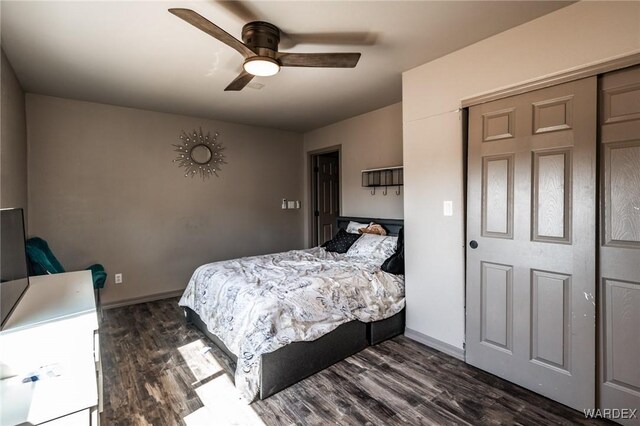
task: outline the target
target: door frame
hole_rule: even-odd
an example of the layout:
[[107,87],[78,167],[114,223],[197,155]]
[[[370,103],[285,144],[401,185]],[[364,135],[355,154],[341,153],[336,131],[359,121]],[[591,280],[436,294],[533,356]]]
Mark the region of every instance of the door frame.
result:
[[640,64],[640,53],[634,53],[630,55],[625,55],[592,64],[579,67],[545,76],[540,78],[531,80],[527,82],[488,92],[482,95],[461,99],[461,108],[466,108],[484,103],[533,91],[544,88],[603,74],[609,72],[618,70]]
[[339,144],[307,152],[307,173],[308,211],[308,227],[309,247],[317,246],[317,220],[315,214],[316,208],[315,204],[316,200],[316,176],[314,168],[314,162],[316,158],[321,155],[337,152],[338,156],[338,175],[339,183],[338,188],[339,210],[339,214],[342,215],[342,192],[341,188],[342,182],[342,156],[341,151],[342,145]]

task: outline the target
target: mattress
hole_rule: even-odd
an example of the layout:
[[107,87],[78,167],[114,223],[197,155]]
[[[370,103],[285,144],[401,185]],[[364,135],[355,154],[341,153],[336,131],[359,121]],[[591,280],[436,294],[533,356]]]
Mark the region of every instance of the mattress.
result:
[[378,262],[329,252],[317,246],[317,248],[235,259],[202,265],[195,271],[179,303],[197,313],[212,334],[217,336],[238,359],[235,377],[236,387],[247,402],[253,401],[259,392],[261,355],[274,351],[292,342],[314,340],[330,332],[342,324],[354,320],[365,322],[377,321],[391,317],[404,308],[404,278],[381,271]]

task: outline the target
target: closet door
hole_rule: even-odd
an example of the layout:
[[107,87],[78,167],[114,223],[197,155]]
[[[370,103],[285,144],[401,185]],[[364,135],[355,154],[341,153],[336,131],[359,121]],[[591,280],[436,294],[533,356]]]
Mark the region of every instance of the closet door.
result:
[[467,229],[466,358],[468,363],[577,409],[595,407],[595,330],[596,176],[597,79],[593,77],[471,107],[469,114]]
[[[600,407],[605,408],[631,409],[640,407],[640,66],[603,75],[600,81],[601,185],[600,234],[600,369]],[[640,424],[640,411],[635,421],[618,420],[623,423]]]

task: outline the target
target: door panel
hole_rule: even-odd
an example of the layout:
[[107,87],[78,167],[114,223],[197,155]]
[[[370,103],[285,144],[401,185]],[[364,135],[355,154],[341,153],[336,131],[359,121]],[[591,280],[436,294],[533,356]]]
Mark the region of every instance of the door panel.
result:
[[469,240],[478,241],[477,249],[467,248],[467,321],[466,358],[469,363],[577,409],[595,407],[595,267],[596,179],[597,81],[594,77],[472,107],[469,116],[467,233]]
[[483,157],[482,184],[482,235],[504,238],[512,238],[513,218],[513,167],[514,159],[513,155],[500,155],[502,156]]
[[508,108],[503,110],[490,112],[483,115],[483,142],[494,141],[504,139],[509,139],[514,137],[514,128],[515,124],[514,117],[514,108]]
[[605,194],[606,244],[635,247],[640,245],[640,214],[638,214],[638,208],[640,197],[640,140],[627,142],[609,143],[604,144]]
[[[601,150],[601,188],[600,285],[600,407],[605,408],[640,408],[640,66],[603,75],[600,80],[601,110],[600,118]],[[640,424],[640,419],[620,421],[627,424]]]
[[533,241],[562,242],[570,243],[571,223],[571,149],[561,149],[533,153],[533,225],[532,236]]
[[512,266],[506,265],[494,264],[487,262],[482,262],[482,272],[481,283],[482,289],[481,312],[482,329],[481,342],[489,345],[493,345],[506,351],[511,352],[512,348],[512,300],[513,270]]
[[567,371],[569,370],[569,350],[569,334],[571,329],[570,300],[570,292],[571,276],[543,271],[532,270],[532,308],[531,317],[532,333],[531,340],[532,360]]
[[569,95],[561,98],[551,99],[533,103],[533,133],[537,134],[562,130],[567,130],[572,128],[573,107],[573,95]]

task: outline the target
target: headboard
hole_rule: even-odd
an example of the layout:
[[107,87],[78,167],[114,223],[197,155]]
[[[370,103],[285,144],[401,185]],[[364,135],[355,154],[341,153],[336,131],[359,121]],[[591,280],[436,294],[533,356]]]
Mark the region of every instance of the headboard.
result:
[[337,224],[338,228],[346,229],[350,221],[369,224],[367,223],[373,222],[382,225],[389,235],[394,236],[398,236],[400,229],[404,226],[404,221],[401,219],[383,219],[375,218],[353,217],[337,217]]

